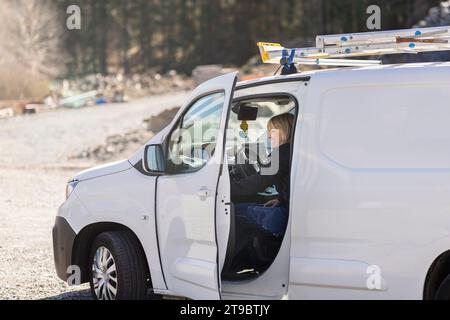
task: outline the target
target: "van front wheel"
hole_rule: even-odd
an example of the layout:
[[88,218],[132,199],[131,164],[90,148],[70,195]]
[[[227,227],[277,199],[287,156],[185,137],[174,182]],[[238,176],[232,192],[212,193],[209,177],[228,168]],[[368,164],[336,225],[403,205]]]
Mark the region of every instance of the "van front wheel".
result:
[[96,237],[92,245],[89,258],[90,274],[90,284],[92,293],[95,298],[99,300],[128,300],[145,299],[147,292],[147,277],[146,266],[143,253],[136,239],[128,233],[124,231],[114,231],[112,232],[105,232]]

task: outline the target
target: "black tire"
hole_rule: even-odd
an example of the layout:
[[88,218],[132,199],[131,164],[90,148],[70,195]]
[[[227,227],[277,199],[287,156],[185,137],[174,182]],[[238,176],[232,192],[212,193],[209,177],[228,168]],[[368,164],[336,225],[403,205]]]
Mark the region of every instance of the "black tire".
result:
[[450,300],[450,275],[449,275],[442,281],[439,287],[435,296],[435,300]]
[[117,292],[115,296],[115,300],[141,300],[147,298],[148,275],[147,266],[145,259],[145,255],[137,239],[132,235],[125,231],[113,231],[102,233],[95,239],[91,247],[89,258],[90,286],[93,297],[97,298],[94,287],[93,273],[92,268],[95,253],[99,248],[104,247],[109,250],[114,260],[116,267],[115,275],[117,278]]

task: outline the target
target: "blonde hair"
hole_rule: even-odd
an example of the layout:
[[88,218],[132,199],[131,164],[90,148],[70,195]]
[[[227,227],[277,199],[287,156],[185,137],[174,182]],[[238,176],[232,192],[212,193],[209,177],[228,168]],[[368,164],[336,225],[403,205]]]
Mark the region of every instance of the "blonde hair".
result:
[[269,120],[268,125],[267,125],[269,130],[275,129],[279,130],[279,143],[280,145],[285,144],[290,142],[291,140],[293,129],[294,122],[295,118],[292,114],[288,113],[284,113],[273,117]]

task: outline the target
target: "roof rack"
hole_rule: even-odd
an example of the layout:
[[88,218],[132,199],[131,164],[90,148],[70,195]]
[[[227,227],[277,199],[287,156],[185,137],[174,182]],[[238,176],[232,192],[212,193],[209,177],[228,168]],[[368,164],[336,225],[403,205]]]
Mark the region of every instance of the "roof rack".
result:
[[341,34],[316,36],[316,47],[300,48],[285,48],[277,43],[269,43],[259,42],[258,44],[263,62],[268,63],[286,65],[298,64],[346,66],[363,66],[368,65],[381,64],[380,60],[363,60],[345,59],[345,58],[406,53],[415,54],[422,52],[441,51],[450,50],[450,26],[443,27],[422,28],[399,30],[372,32]]

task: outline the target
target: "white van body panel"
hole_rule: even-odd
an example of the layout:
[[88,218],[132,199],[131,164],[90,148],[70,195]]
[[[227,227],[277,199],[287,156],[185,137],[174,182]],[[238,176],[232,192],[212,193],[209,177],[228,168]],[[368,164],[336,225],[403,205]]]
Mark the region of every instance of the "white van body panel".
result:
[[[289,298],[296,299],[422,299],[425,279],[432,262],[442,253],[450,249],[450,142],[450,63],[423,65],[389,66],[317,73],[311,79],[303,113],[302,136],[295,141],[292,173],[291,250]],[[376,288],[369,289],[378,275],[378,268],[380,277]]]
[[81,181],[90,179],[111,174],[127,170],[131,168],[131,164],[125,160],[121,160],[123,161],[119,161],[107,164],[94,167],[83,171],[77,174],[74,179]]

